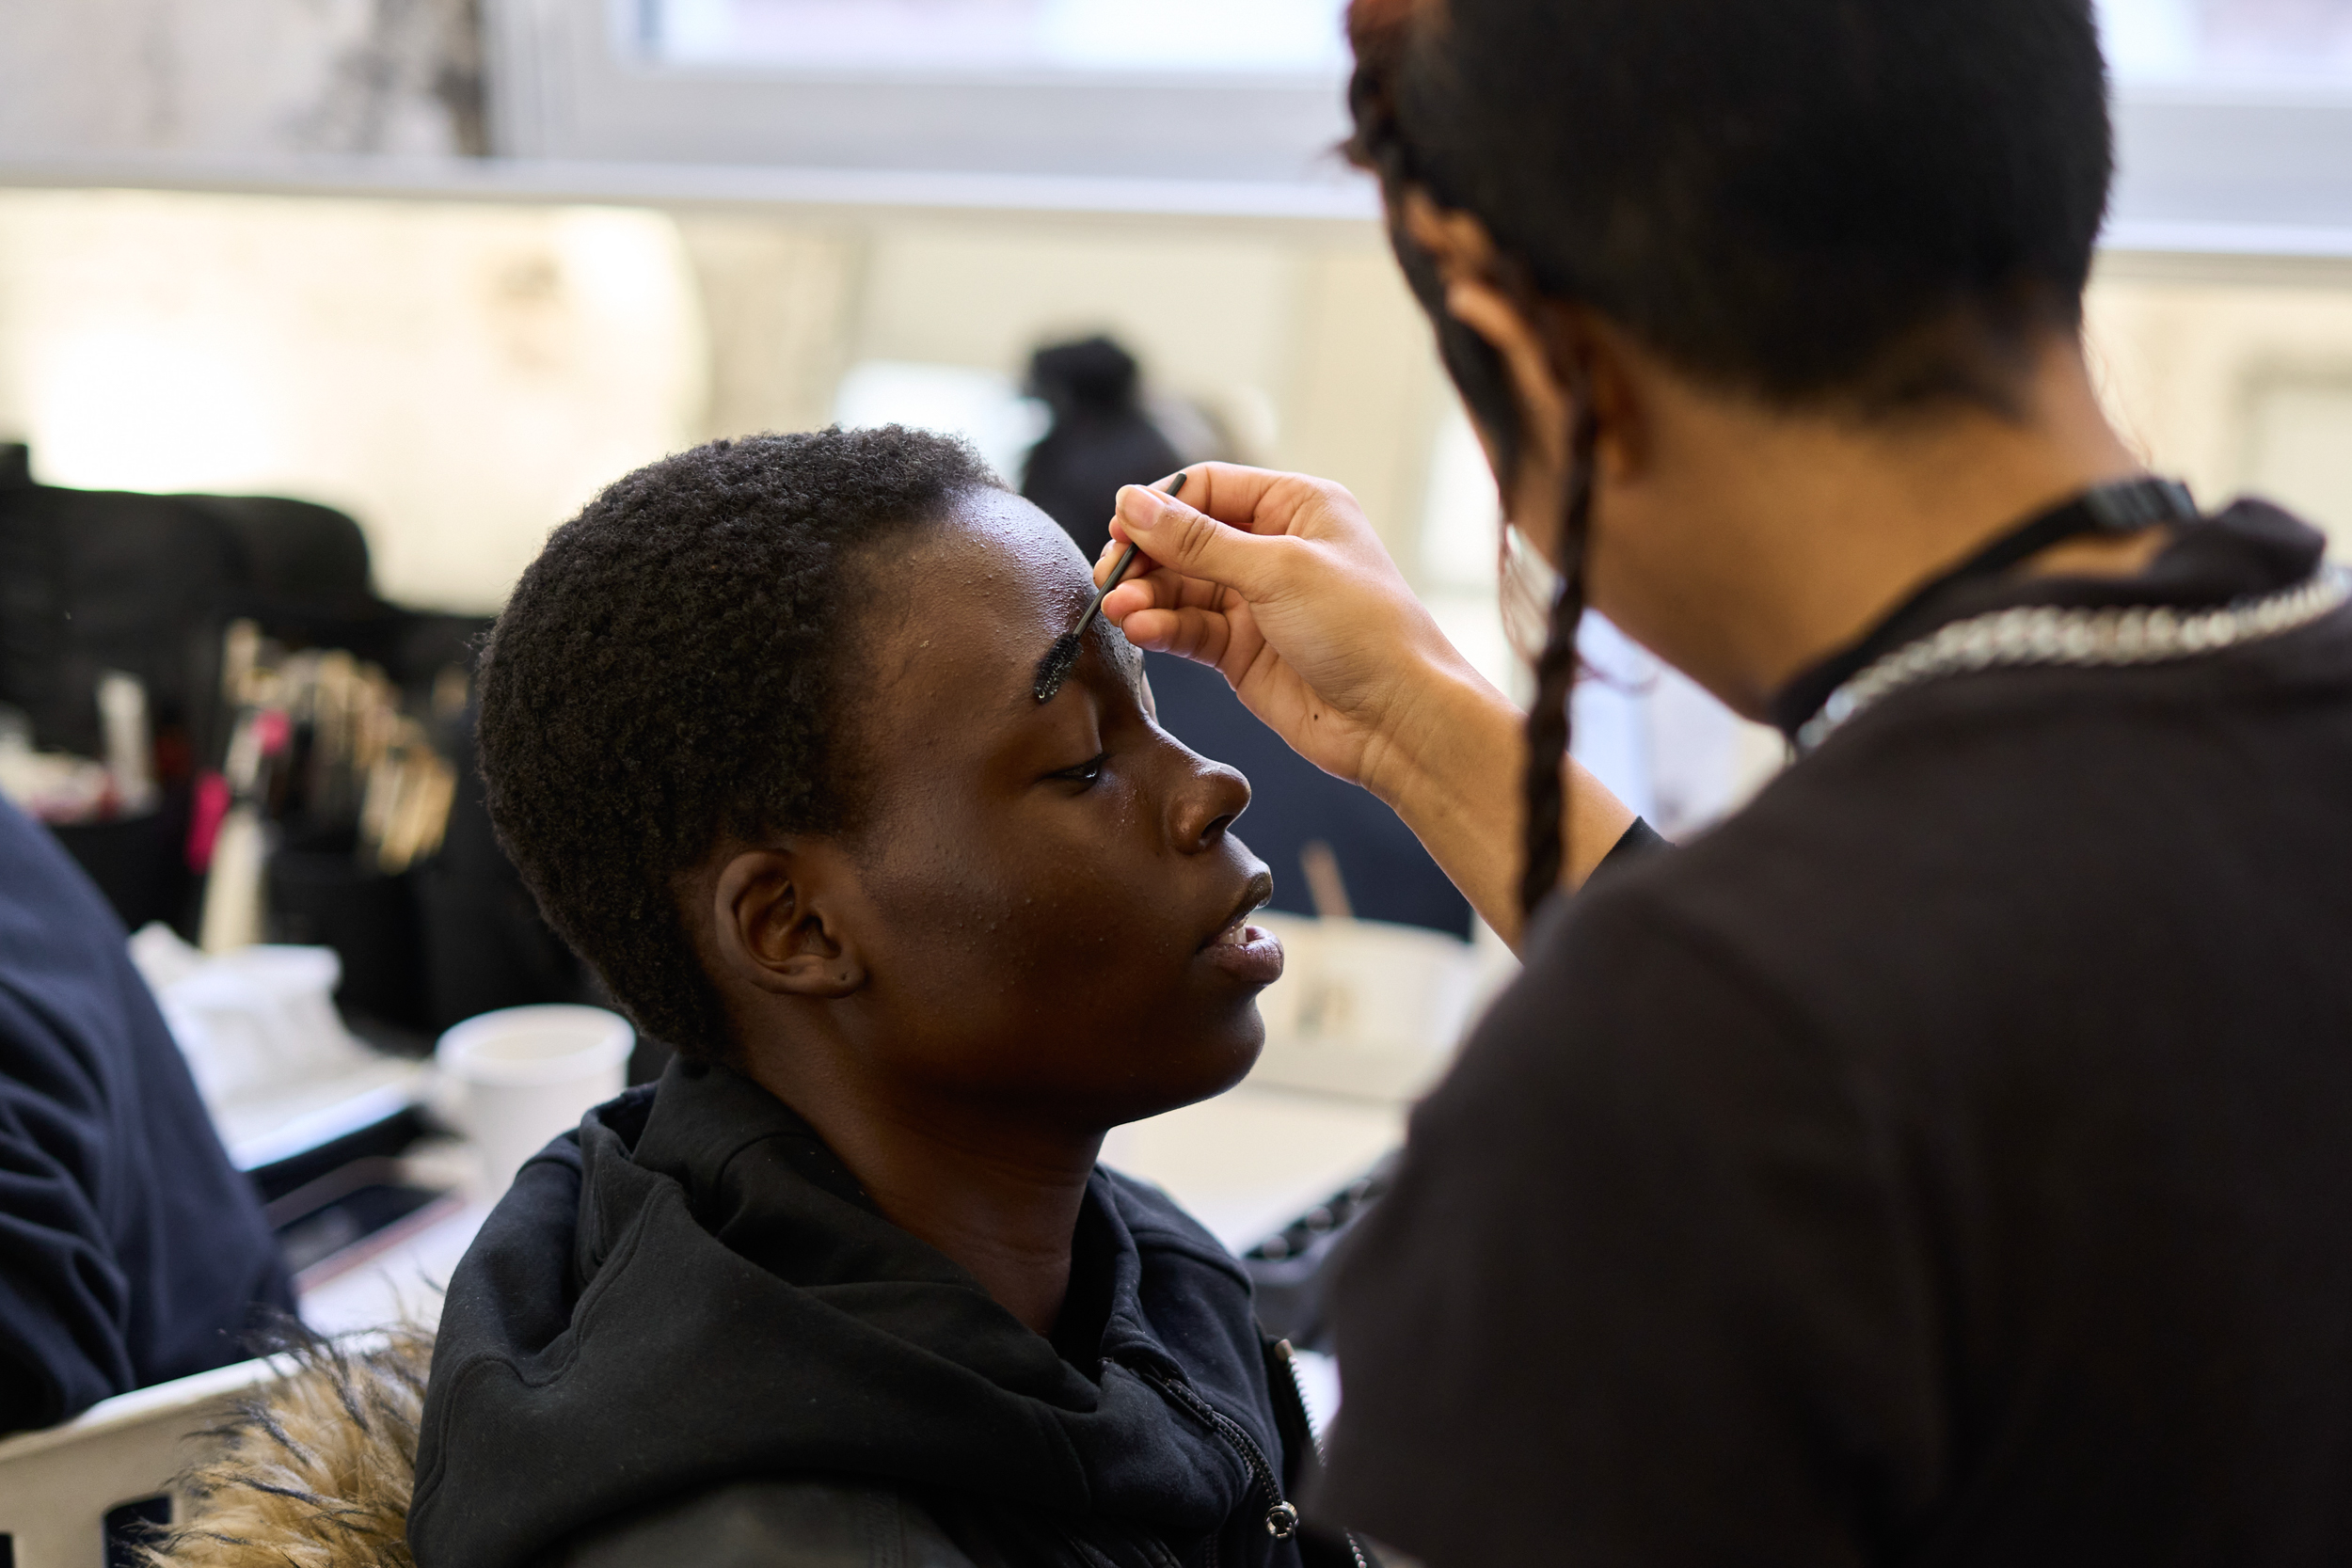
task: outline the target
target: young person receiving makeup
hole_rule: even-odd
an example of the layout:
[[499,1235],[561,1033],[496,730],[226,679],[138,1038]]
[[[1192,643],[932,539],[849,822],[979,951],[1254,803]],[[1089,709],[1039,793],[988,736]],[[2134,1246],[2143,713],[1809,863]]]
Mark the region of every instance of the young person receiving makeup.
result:
[[1263,1043],[1256,993],[1280,973],[1279,946],[1247,921],[1272,883],[1232,831],[1249,786],[1157,729],[1136,651],[1098,624],[1063,689],[1042,705],[1030,695],[1037,660],[1089,599],[1089,572],[1063,532],[953,441],[897,428],[755,438],[691,451],[623,479],[549,539],[491,636],[481,683],[480,755],[495,822],[545,911],[644,1027],[679,1051],[660,1084],[605,1106],[526,1167],[452,1281],[423,1409],[408,1538],[424,1568],[634,1562],[1291,1568],[1351,1556],[1298,1537],[1285,1492],[1313,1453],[1283,1351],[1262,1340],[1239,1266],[1166,1196],[1095,1164],[1107,1128],[1219,1093],[1245,1074]]

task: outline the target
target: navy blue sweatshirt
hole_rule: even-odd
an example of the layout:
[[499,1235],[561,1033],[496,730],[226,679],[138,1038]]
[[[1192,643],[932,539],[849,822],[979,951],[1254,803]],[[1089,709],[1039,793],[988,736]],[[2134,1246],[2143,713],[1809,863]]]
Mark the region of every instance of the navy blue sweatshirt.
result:
[[123,928],[101,895],[46,832],[0,800],[0,1433],[52,1425],[111,1395],[237,1361],[256,1306],[292,1309],[293,1291],[249,1182],[231,1167],[152,997],[129,959]]

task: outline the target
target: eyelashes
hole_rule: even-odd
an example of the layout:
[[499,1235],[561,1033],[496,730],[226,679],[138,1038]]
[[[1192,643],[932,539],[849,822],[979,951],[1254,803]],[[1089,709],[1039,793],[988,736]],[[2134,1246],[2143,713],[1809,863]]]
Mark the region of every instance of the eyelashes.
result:
[[1073,768],[1061,770],[1049,777],[1072,782],[1089,787],[1100,779],[1107,761],[1106,751]]

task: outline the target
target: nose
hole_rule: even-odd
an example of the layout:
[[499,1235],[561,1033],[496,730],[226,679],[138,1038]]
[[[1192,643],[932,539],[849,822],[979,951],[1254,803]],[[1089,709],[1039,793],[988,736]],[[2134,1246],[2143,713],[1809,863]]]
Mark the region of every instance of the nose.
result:
[[1179,776],[1168,795],[1168,819],[1171,844],[1181,853],[1197,853],[1215,848],[1249,802],[1251,792],[1247,777],[1231,767],[1206,759],[1180,746],[1176,747]]

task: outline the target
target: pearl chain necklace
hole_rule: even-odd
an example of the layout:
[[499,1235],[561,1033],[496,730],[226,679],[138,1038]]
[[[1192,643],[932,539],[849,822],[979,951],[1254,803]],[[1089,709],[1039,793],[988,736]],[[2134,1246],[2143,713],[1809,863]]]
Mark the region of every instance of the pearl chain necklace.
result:
[[2166,607],[2121,607],[2093,610],[2049,607],[2010,609],[1954,623],[1886,655],[1837,688],[1795,736],[1798,753],[1809,752],[1845,723],[1897,692],[1935,679],[1998,667],[2045,666],[2120,667],[2175,661],[2275,638],[2313,624],[2352,599],[2352,572],[2325,565],[2308,579],[2277,593],[2205,611],[2184,611]]

